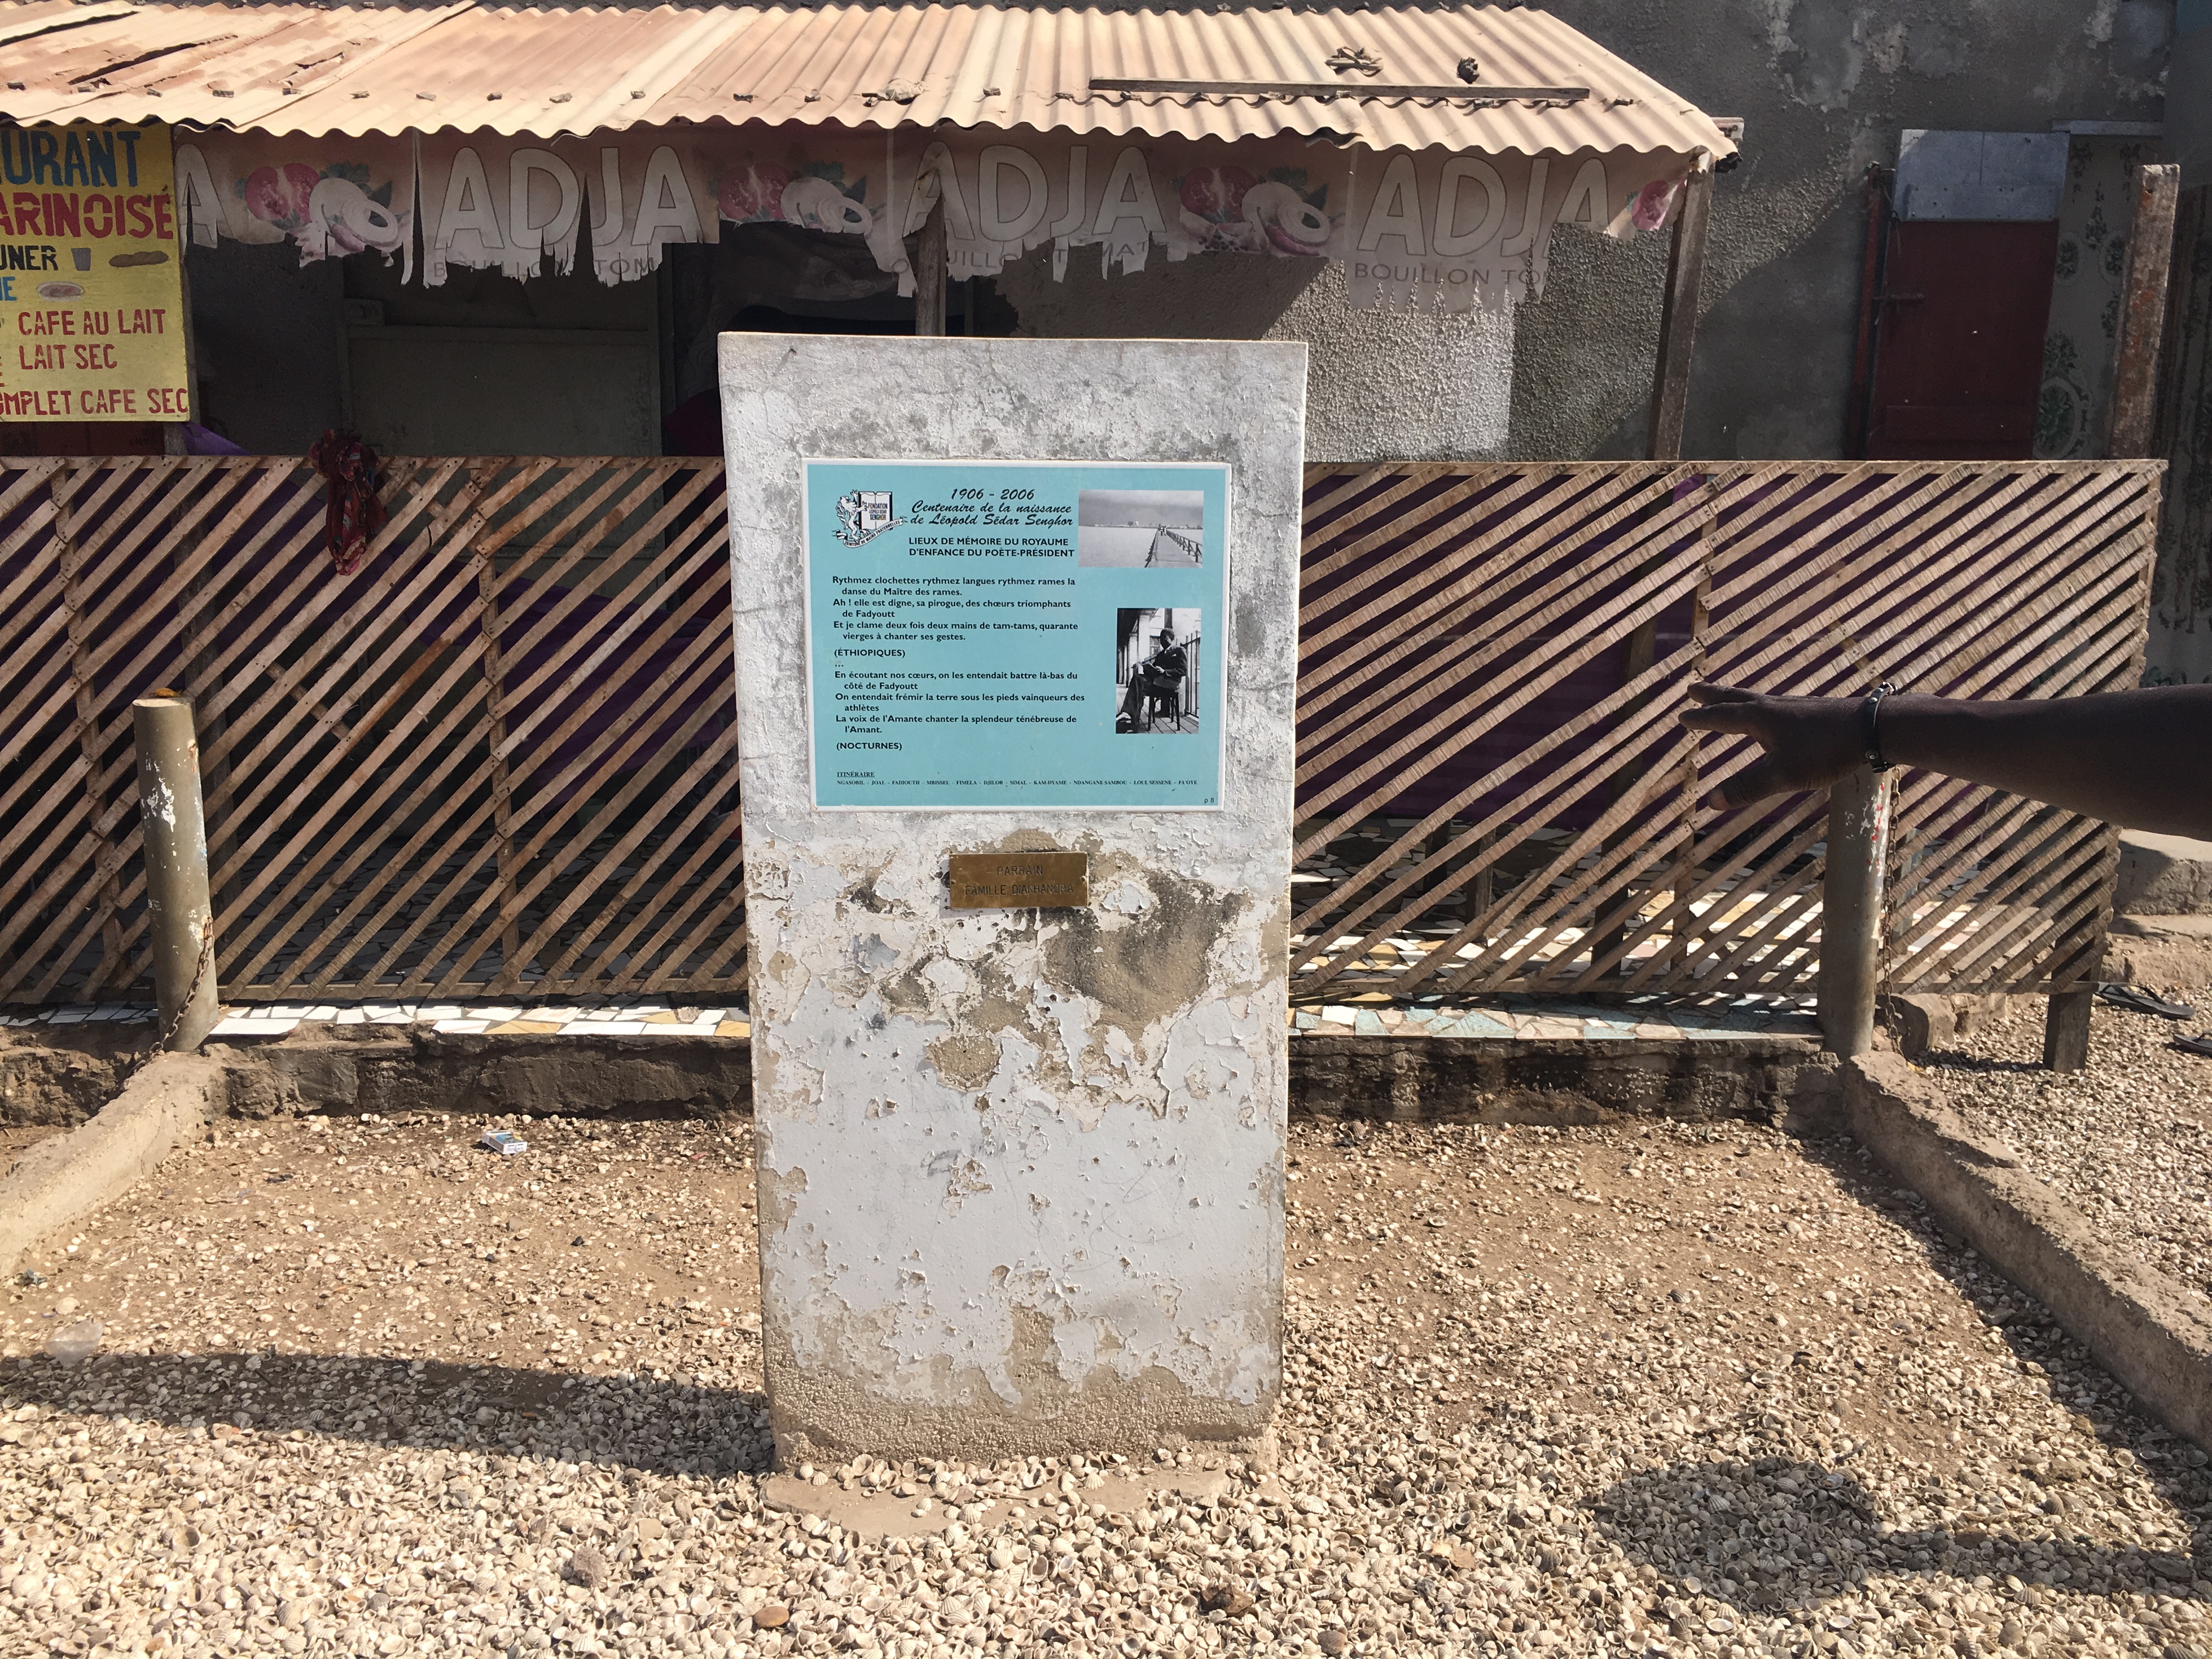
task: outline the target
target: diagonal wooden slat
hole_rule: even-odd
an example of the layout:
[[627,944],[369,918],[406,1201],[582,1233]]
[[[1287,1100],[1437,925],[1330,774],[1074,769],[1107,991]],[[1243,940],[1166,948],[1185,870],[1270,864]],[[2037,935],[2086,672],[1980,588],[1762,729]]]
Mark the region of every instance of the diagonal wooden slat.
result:
[[[388,520],[356,574],[337,577],[321,545],[320,483],[296,459],[158,458],[0,461],[0,999],[45,1000],[143,983],[146,927],[130,740],[129,698],[154,681],[181,685],[199,707],[227,994],[573,994],[642,990],[742,999],[745,953],[719,463],[668,458],[394,458],[384,469]],[[1805,993],[1817,968],[1822,809],[1811,800],[1724,813],[1698,802],[1753,758],[1748,744],[1680,734],[1683,686],[1701,674],[1793,691],[1848,694],[1884,674],[1956,695],[2066,696],[2137,682],[2160,476],[2154,463],[1384,463],[1309,469],[1303,538],[1299,859],[1340,858],[1343,874],[1299,887],[1292,952],[1297,995],[1491,991]],[[1907,779],[1899,794],[1887,952],[1893,985],[2043,990],[2088,972],[2106,921],[2113,837],[2105,827],[1936,780]],[[1619,675],[1622,641],[1646,624],[1660,636],[1649,670]]]
[[[1394,584],[1401,569],[1395,560],[1371,573],[1380,595],[1302,640],[1302,651],[1327,662],[1327,672],[1335,687],[1357,690],[1443,637],[1466,617],[1482,596],[1496,596],[1502,578],[1516,570],[1540,583],[1548,573],[1558,573],[1522,606],[1535,609],[1577,580],[1587,586],[1598,573],[1577,568],[1569,556],[1595,551],[1590,544],[1626,526],[1632,513],[1645,515],[1624,545],[1607,545],[1601,556],[1616,567],[1629,560],[1639,545],[1696,528],[1713,510],[1702,487],[1688,502],[1666,505],[1618,495],[1608,501],[1602,512],[1545,550],[1546,559],[1534,563],[1507,533],[1524,525],[1518,517],[1465,551],[1490,557],[1407,611]],[[1370,629],[1372,654],[1328,653],[1340,638]],[[1510,610],[1488,623],[1491,631],[1511,636],[1525,624]],[[1299,688],[1302,699],[1328,695],[1316,672],[1302,673]],[[1364,710],[1341,711],[1332,718],[1338,725]],[[1386,615],[1390,620],[1387,632],[1375,627]],[[1426,537],[1415,550],[1429,553]],[[1316,732],[1316,741],[1326,742],[1328,733]]]
[[[616,817],[653,782],[650,764],[641,764],[646,745],[653,737],[659,711],[632,708],[617,716],[584,753],[555,780],[556,787],[590,774],[630,774],[628,781],[608,800],[605,811]],[[587,826],[572,833],[559,854],[546,858],[547,846],[571,814],[552,815],[520,850],[525,863],[544,859],[544,868],[519,886],[519,895],[526,902],[543,890],[555,870],[566,868],[572,859],[580,856],[591,834]],[[678,660],[669,674],[679,697],[704,690],[709,672],[720,665],[713,639],[702,636]],[[483,911],[483,899],[480,897],[459,913],[431,952],[434,961],[460,947],[460,932]],[[711,704],[696,702],[667,747],[678,750],[717,711]],[[594,889],[601,874],[618,863],[644,825],[617,840],[602,856],[586,886]],[[567,920],[580,900],[574,895],[556,906],[544,927],[552,928]],[[540,941],[535,937],[522,947],[533,952]]]
[[[1307,762],[1301,855],[1311,856],[1380,811],[1406,813],[1346,876],[1304,892],[1295,927],[1297,995],[1315,994],[1335,978],[1412,995],[1429,979],[1449,988],[1693,989],[1723,977],[1772,990],[1808,985],[1816,959],[1819,813],[1800,808],[1747,863],[1723,843],[1745,838],[1716,821],[1692,835],[1653,822],[1627,826],[1606,797],[1607,767],[1573,767],[1582,754],[1620,755],[1624,701],[1596,707],[1612,732],[1584,726],[1566,746],[1533,732],[1513,762],[1486,762],[1479,777],[1427,754],[1428,769],[1452,781],[1407,813],[1399,772],[1371,770],[1358,792],[1322,799]],[[1780,689],[1836,693],[1865,684],[1875,664],[1934,689],[2000,678],[2008,690],[2076,691],[2134,682],[2116,640],[2139,639],[2145,592],[2136,570],[2156,502],[2154,467],[1853,464],[1768,468],[1753,482],[1735,465],[1678,469],[1684,477],[1735,485],[1711,516],[1712,580],[1694,609],[1687,655],[1705,672]],[[1510,700],[1532,630],[1483,632],[1500,603],[1480,582],[1460,615],[1432,605],[1424,617],[1447,622],[1400,657],[1413,668],[1386,681],[1363,717],[1395,708],[1451,716],[1422,722],[1430,744],[1463,751],[1493,728],[1438,694],[1455,684],[1480,684]],[[1481,468],[1460,491],[1436,491],[1433,470],[1392,503],[1371,467],[1354,489],[1340,470],[1313,469],[1310,501],[1348,501],[1341,526],[1309,513],[1309,551],[1415,546],[1447,562],[1481,511]],[[1536,809],[1590,824],[1488,910],[1388,971],[1363,963],[1524,843],[1491,838]],[[1995,915],[2033,897],[2071,913],[2096,872],[2081,859],[2053,853],[2009,869],[1999,890],[1973,902]],[[1366,599],[1370,655],[1407,645],[1413,634],[1394,629],[1431,595],[1437,572],[1394,566],[1397,590]],[[1744,745],[1710,743],[1659,792],[1710,788],[1750,758]],[[2040,974],[2064,929],[2053,925],[2003,961],[2005,975]],[[1334,623],[1352,601],[1338,580],[1306,611]],[[1335,663],[1326,653],[1303,665],[1304,682],[1325,695]],[[1376,500],[1409,521],[1370,523],[1357,508]],[[2066,937],[2076,958],[2096,904]],[[1655,911],[1638,894],[1656,882],[1670,895]],[[1547,773],[1565,779],[1565,798],[1541,787]],[[1441,503],[1436,524],[1419,517],[1427,501]],[[1947,845],[1943,859],[1971,856],[1971,846]],[[1504,953],[1474,944],[1504,934]],[[1674,704],[1680,685],[1646,694]],[[1568,473],[1528,465],[1492,471]],[[1309,717],[1301,738],[1325,728]]]
[[[372,931],[382,926],[386,919],[392,914],[393,902],[388,901],[382,908],[362,919],[362,926]],[[463,817],[445,826],[449,830],[457,831],[465,836],[473,830],[483,814],[480,812],[474,816]],[[457,872],[450,875],[447,884],[446,893],[457,892],[461,883],[465,880],[470,866],[457,866]],[[574,726],[579,717],[572,715],[569,720],[545,742],[550,752]],[[722,659],[726,660],[729,646],[726,624],[716,645]],[[673,623],[647,637],[646,644],[649,646],[658,641]],[[517,777],[525,776],[529,769],[526,755],[517,770]],[[526,945],[521,953],[526,960],[531,949]],[[572,765],[568,769],[572,777],[577,769]],[[535,849],[525,848],[525,856],[528,856]],[[618,681],[620,675],[617,673],[610,678]],[[449,943],[453,936],[449,935],[446,942]]]
[[[466,560],[441,541],[443,533],[478,493],[474,483],[463,486],[456,501],[421,514],[394,514],[394,519],[422,520],[420,530],[385,569],[372,554],[362,560],[363,571],[375,573],[356,588],[349,605],[329,619],[318,635],[285,639],[294,660],[282,664],[270,652],[263,653],[269,688],[258,707],[240,710],[258,741],[235,744],[230,757],[241,772],[270,780],[283,775],[275,764],[300,709],[325,707],[340,714],[368,692],[412,642],[409,629],[377,626],[391,615],[440,617],[455,607]],[[256,717],[268,711],[276,715],[275,729],[263,730]],[[242,796],[239,805],[250,816],[261,803],[259,799]],[[388,520],[375,551],[392,546]]]
[[[592,704],[585,715],[624,730],[637,722],[591,694],[667,641],[668,628],[640,615],[655,584],[684,582],[720,563],[714,462],[393,460],[386,470],[390,519],[359,576],[336,579],[321,551],[318,487],[295,462],[161,459],[0,465],[0,587],[14,602],[0,622],[0,702],[29,763],[0,784],[16,793],[5,830],[19,861],[0,881],[0,926],[21,933],[0,995],[70,994],[89,965],[115,982],[143,956],[143,894],[130,790],[128,699],[152,675],[177,678],[187,638],[201,715],[210,807],[234,828],[216,875],[239,913],[222,917],[227,992],[239,992],[237,945],[266,961],[339,963],[361,958],[337,919],[363,882],[419,911],[431,870],[453,861],[483,762],[448,757],[434,733],[469,728],[467,661],[459,652],[426,652],[413,620],[447,608],[442,572],[512,556],[617,598],[604,626],[574,593],[532,623],[542,679]],[[669,886],[586,868],[624,919],[595,977],[642,976],[742,995],[742,922],[718,914],[713,891],[742,855],[718,829],[736,783],[727,734],[696,754],[656,742],[646,760],[706,772],[672,797],[666,842],[652,812],[626,851]],[[52,494],[56,478],[78,532],[65,558],[79,592],[70,647]],[[729,653],[725,621],[715,670],[676,684],[719,719]],[[393,829],[426,831],[410,867],[370,867]],[[554,869],[561,903],[588,916],[595,896]],[[316,809],[334,799],[351,820],[335,823]],[[609,541],[609,523],[626,519],[629,539]],[[96,823],[117,838],[105,848],[91,839]],[[625,947],[654,939],[652,962]]]
[[[441,826],[432,822],[421,828],[401,852],[401,862],[411,866],[418,855],[433,850]],[[449,750],[434,772],[413,785],[417,790],[441,787],[463,757],[463,750]],[[460,714],[453,709],[429,732],[416,734],[416,746],[418,750],[450,734]],[[374,900],[375,890],[371,889],[348,904],[336,919],[340,926],[354,923],[362,907]],[[404,902],[406,895],[403,889],[364,924],[372,933],[397,904]],[[370,843],[364,843],[352,858],[340,863],[340,874],[348,874],[371,852]],[[442,693],[465,660],[449,666],[443,676],[430,685],[433,693]],[[319,981],[325,986],[332,983],[331,970],[325,969]],[[511,487],[503,493],[513,495]]]
[[[1453,700],[1436,708],[1413,729],[1391,739],[1384,749],[1358,760],[1341,776],[1314,787],[1301,811],[1335,809],[1340,818],[1356,810],[1346,802],[1354,793],[1387,775],[1399,787],[1439,768],[1453,750],[1437,740],[1453,730],[1487,731],[1503,717],[1498,707],[1479,714],[1476,708],[1487,701],[1476,678],[1480,664],[1478,659],[1453,667],[1439,693]],[[1694,580],[1698,561],[1693,550],[1679,555],[1640,577],[1620,598],[1620,605],[1601,625],[1584,631],[1572,654],[1554,661],[1560,672],[1578,665],[1613,647],[1664,607],[1684,581]],[[1355,734],[1317,756],[1300,760],[1301,781],[1333,762],[1346,759],[1358,739]],[[1524,618],[1522,626],[1539,627],[1558,621],[1571,609],[1570,596],[1560,592],[1540,611]]]
[[[646,942],[638,953],[641,960],[655,961],[668,950],[679,929],[708,936],[727,932],[743,934],[743,850],[733,840],[720,863],[708,872],[705,868],[688,889],[691,896],[665,916],[654,937]],[[668,965],[642,976],[629,975],[612,981],[616,987],[647,992],[690,988],[699,979],[700,970],[684,966],[690,958],[688,945],[670,952]],[[703,912],[697,907],[714,901]]]
[[[1597,572],[1588,565],[1572,566],[1499,607],[1490,633],[1478,633],[1463,623],[1481,595],[1496,605],[1504,594],[1504,574],[1519,560],[1510,550],[1489,566],[1472,573],[1447,590],[1454,603],[1440,611],[1425,605],[1394,621],[1393,631],[1405,626],[1407,639],[1382,654],[1355,665],[1331,663],[1334,696],[1310,696],[1302,708],[1300,775],[1310,780],[1361,744],[1364,734],[1389,722],[1390,713],[1416,690],[1430,700],[1482,672],[1501,640],[1534,644],[1549,626],[1574,607],[1576,592],[1588,587]],[[1679,552],[1658,568],[1671,574],[1686,568]],[[1614,603],[1632,603],[1638,595],[1633,588]],[[1613,563],[1620,556],[1610,551],[1600,556]]]
[[[653,850],[637,853],[635,872],[611,895],[616,907],[606,921],[617,919],[621,908],[643,892],[665,859],[690,846],[689,856],[663,879],[671,890],[692,892],[693,897],[671,912],[662,922],[662,932],[646,943],[640,953],[649,959],[667,945],[669,931],[712,890],[711,884],[694,889],[691,881],[715,852],[717,837],[698,833],[715,809],[714,796],[702,796]],[[596,961],[605,963],[629,952],[629,946],[649,919],[649,913],[640,912],[612,936],[597,954]],[[605,921],[593,920],[578,927],[550,971],[566,972],[599,935]],[[736,734],[733,727],[726,729],[702,757],[714,763],[736,757]],[[743,853],[732,843],[726,866],[734,869]],[[617,984],[629,975],[617,975]]]
[[[1557,770],[1470,828],[1333,925],[1339,934],[1386,908],[1424,874],[1476,848],[1503,823],[1535,821],[1577,777],[1601,778],[1603,764],[1613,750],[1649,727],[1656,711],[1648,711],[1639,721],[1632,710],[1639,686],[1629,686],[1537,742],[1525,756],[1474,782],[1410,830],[1398,845],[1419,844],[1455,811],[1492,789],[1530,760],[1565,749],[1565,757]],[[1345,882],[1330,898],[1293,919],[1293,933],[1306,933],[1326,908],[1388,873],[1397,854],[1395,848]],[[1356,945],[1338,953],[1340,959],[1356,958],[1401,925],[1408,913],[1399,908]],[[1513,842],[1492,846],[1467,873],[1475,873],[1508,850]],[[1468,926],[1471,929],[1488,921],[1500,924],[1512,915],[1510,902]],[[1630,722],[1625,729],[1606,730],[1606,724],[1627,711]],[[1644,684],[1656,679],[1669,665],[1662,664],[1644,677]],[[1325,971],[1310,979],[1316,989],[1334,975]],[[1626,629],[1598,641],[1601,647],[1618,642]],[[1590,742],[1577,744],[1574,739],[1595,732]]]

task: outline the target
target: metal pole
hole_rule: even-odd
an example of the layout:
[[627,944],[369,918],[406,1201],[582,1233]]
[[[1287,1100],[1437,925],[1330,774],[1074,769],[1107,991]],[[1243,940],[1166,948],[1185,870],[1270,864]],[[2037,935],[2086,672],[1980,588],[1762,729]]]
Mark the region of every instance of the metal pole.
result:
[[133,714],[156,1000],[167,1049],[182,1052],[197,1051],[219,1018],[205,828],[192,707],[183,698],[157,696],[134,701]]
[[[1649,459],[1664,461],[1680,460],[1692,364],[1715,175],[1711,154],[1699,150],[1683,187],[1672,236],[1650,406]],[[1624,684],[1632,683],[1650,670],[1656,659],[1657,618],[1637,625],[1626,640],[1621,665]],[[1592,963],[1622,949],[1636,924],[1636,911],[1629,910],[1621,922],[1592,942]],[[1639,774],[1624,769],[1611,781],[1611,799],[1617,802],[1639,782]],[[1626,884],[1602,900],[1601,913],[1628,905],[1634,895]],[[1643,967],[1623,954],[1615,971],[1626,980]],[[1663,552],[1643,562],[1638,578],[1649,575],[1664,562]],[[1608,850],[1632,831],[1608,839]],[[1625,719],[1640,702],[1623,710]]]
[[1817,994],[1818,1018],[1826,1049],[1847,1057],[1871,1049],[1881,968],[1884,877],[1893,798],[1893,774],[1863,767],[1831,788]]

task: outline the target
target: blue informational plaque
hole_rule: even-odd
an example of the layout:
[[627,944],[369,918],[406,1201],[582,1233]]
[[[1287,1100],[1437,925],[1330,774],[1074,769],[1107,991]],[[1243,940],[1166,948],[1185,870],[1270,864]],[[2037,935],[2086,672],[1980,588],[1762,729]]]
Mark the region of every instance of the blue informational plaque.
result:
[[811,755],[815,803],[820,808],[1217,809],[1220,801],[1230,468],[1226,465],[807,459],[804,464]]

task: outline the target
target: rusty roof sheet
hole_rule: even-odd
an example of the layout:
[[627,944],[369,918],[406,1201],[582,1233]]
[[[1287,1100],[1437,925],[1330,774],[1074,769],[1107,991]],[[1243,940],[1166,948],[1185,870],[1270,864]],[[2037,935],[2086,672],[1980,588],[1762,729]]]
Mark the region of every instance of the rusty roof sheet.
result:
[[22,122],[120,118],[307,135],[468,130],[550,137],[643,126],[754,120],[888,128],[915,125],[1232,139],[1285,134],[1328,136],[1371,147],[1539,153],[1592,149],[1727,155],[1734,147],[1702,111],[1545,11],[1532,7],[1358,10],[1116,11],[959,6],[503,9],[478,5],[164,4],[119,0],[0,0],[0,117]]

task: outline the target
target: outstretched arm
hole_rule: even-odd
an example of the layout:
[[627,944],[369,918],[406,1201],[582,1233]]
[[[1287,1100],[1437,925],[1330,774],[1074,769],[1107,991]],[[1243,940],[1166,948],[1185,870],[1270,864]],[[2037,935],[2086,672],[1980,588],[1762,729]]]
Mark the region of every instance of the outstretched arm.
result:
[[[2212,839],[2212,685],[2154,688],[2055,700],[1970,700],[1893,693],[1879,707],[1879,735],[1884,757],[1894,764],[1934,770],[2129,827]],[[1698,685],[1689,694],[1699,706],[1683,713],[1682,724],[1694,730],[1748,735],[1765,749],[1764,757],[1729,781],[1720,793],[1727,805],[1742,806],[1773,794],[1830,786],[1865,762],[1862,698],[1778,697],[1723,686]]]

